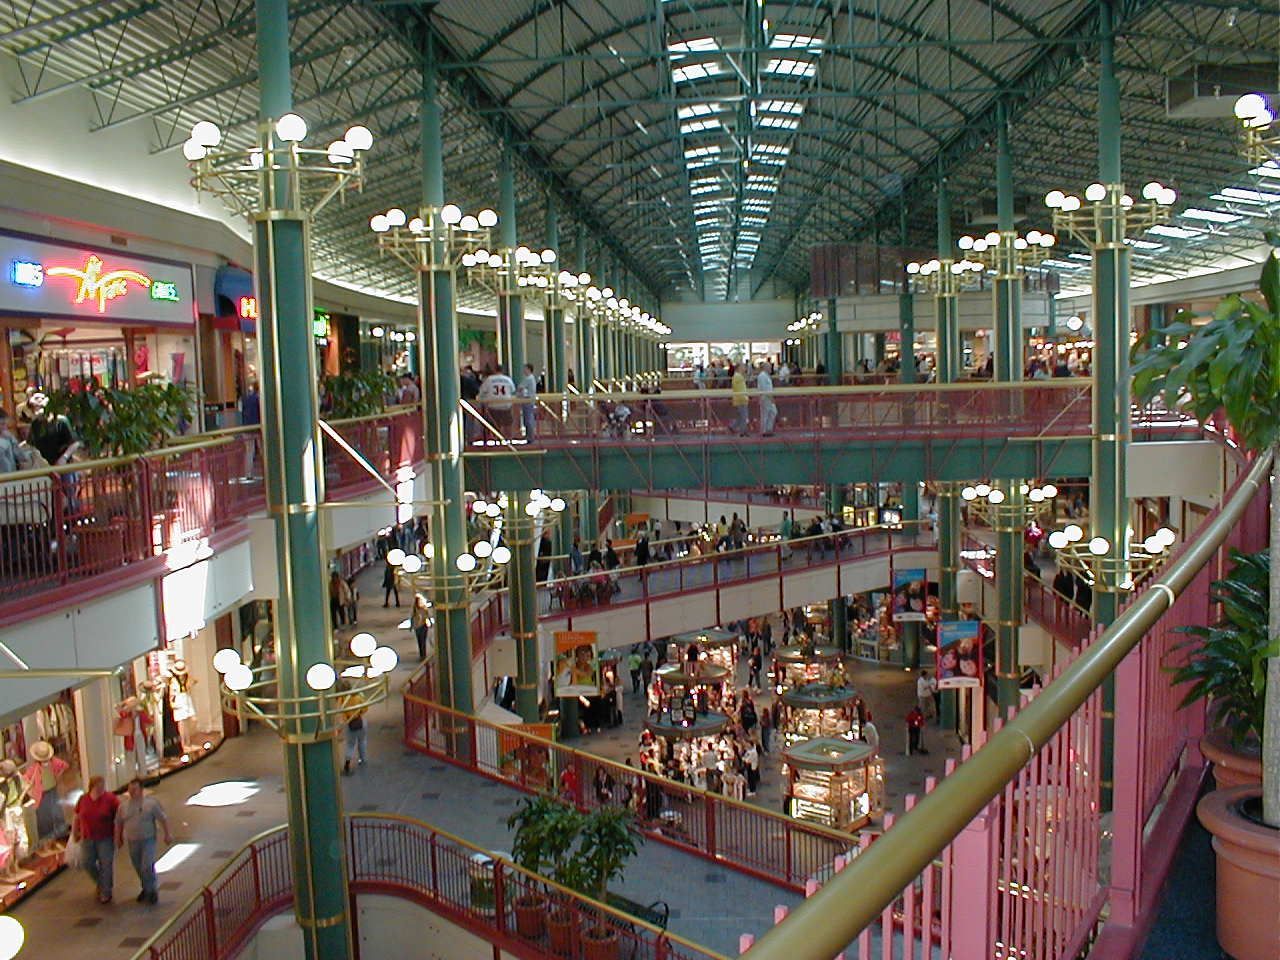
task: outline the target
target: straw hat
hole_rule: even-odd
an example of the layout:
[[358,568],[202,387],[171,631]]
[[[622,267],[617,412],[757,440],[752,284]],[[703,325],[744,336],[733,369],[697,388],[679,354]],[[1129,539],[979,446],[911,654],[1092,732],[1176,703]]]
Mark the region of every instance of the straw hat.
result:
[[34,762],[41,763],[46,763],[50,761],[54,758],[54,748],[46,741],[41,740],[33,743],[29,750],[29,759]]

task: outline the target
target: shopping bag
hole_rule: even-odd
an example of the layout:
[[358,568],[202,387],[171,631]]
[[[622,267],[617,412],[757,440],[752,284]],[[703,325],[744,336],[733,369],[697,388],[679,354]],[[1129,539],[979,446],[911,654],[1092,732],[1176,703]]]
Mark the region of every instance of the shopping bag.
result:
[[63,853],[64,864],[69,868],[75,869],[83,866],[85,861],[85,855],[83,841],[69,840],[67,843]]

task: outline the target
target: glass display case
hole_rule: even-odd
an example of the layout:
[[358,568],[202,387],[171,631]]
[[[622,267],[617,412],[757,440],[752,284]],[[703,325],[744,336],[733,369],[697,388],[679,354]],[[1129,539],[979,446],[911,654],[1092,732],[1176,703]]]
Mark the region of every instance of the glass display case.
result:
[[847,673],[846,654],[838,648],[830,646],[802,644],[776,648],[772,659],[771,678],[775,693],[780,695],[792,688],[820,682],[835,687],[846,686]]
[[740,637],[737,633],[719,628],[713,628],[704,630],[685,632],[668,638],[667,643],[666,659],[674,664],[687,661],[690,648],[696,646],[699,660],[706,660],[726,669],[732,675],[737,667]]
[[815,683],[789,689],[780,696],[782,706],[779,727],[785,748],[810,739],[823,737],[853,740],[861,737],[860,698],[852,688]]
[[808,740],[786,749],[783,755],[783,772],[786,784],[787,813],[794,818],[842,830],[857,831],[883,812],[883,776],[881,762],[870,745],[837,738],[822,737]]
[[697,712],[701,714],[720,708],[726,687],[731,681],[732,676],[728,670],[707,660],[700,660],[695,674],[687,671],[688,662],[677,662],[665,664],[655,671],[648,692],[648,711],[650,715],[669,715],[679,712],[686,693],[691,695]]

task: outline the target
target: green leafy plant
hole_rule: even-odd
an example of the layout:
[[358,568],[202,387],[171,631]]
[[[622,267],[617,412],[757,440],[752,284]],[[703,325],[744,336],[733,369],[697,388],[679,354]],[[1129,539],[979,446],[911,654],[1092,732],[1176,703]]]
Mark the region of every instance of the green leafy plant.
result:
[[1216,626],[1190,626],[1181,630],[1197,638],[1180,645],[1189,652],[1188,662],[1172,671],[1174,682],[1191,684],[1181,706],[1206,699],[1212,716],[1228,730],[1236,748],[1256,747],[1262,735],[1265,713],[1266,663],[1269,656],[1280,655],[1280,643],[1267,635],[1268,607],[1269,552],[1265,550],[1250,554],[1232,550],[1233,567],[1228,577],[1214,582],[1212,598],[1222,605],[1222,616]]
[[626,862],[638,853],[642,839],[635,827],[634,816],[630,810],[617,806],[602,806],[585,817],[579,833],[577,846],[564,874],[564,881],[566,885],[602,902],[606,900],[608,883],[622,876]]
[[[1268,232],[1267,237],[1273,248],[1263,267],[1260,280],[1261,303],[1235,293],[1225,298],[1205,323],[1197,324],[1193,315],[1182,311],[1168,328],[1150,331],[1135,347],[1133,372],[1135,396],[1144,401],[1160,395],[1168,408],[1184,410],[1203,422],[1223,411],[1241,444],[1256,453],[1269,452],[1280,462],[1280,261],[1277,257],[1280,234]],[[1270,644],[1265,673],[1261,738],[1263,774],[1263,820],[1280,829],[1280,659]],[[1280,636],[1280,564],[1267,562],[1265,634],[1273,641]],[[1273,466],[1268,559],[1280,556],[1280,488]],[[1245,611],[1239,607],[1234,614],[1224,606],[1228,619]]]
[[50,395],[48,410],[53,414],[66,416],[89,456],[94,458],[145,453],[155,449],[165,438],[176,435],[192,416],[193,399],[186,390],[174,384],[155,381],[139,384],[128,389],[118,389],[82,381]]
[[508,818],[507,825],[515,831],[512,849],[513,858],[518,865],[531,872],[563,882],[566,866],[582,827],[585,816],[574,808],[548,795],[541,795],[523,800],[518,810]]
[[394,396],[396,385],[395,378],[385,372],[374,370],[347,372],[325,378],[322,382],[332,405],[326,416],[332,419],[345,419],[373,415],[383,412],[386,408],[389,397]]

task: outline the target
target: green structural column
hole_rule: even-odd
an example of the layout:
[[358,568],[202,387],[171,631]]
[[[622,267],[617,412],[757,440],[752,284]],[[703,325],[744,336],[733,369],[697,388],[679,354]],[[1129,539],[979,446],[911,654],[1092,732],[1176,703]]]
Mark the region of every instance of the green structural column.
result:
[[[289,179],[282,176],[267,184],[265,209],[255,220],[255,252],[258,300],[265,476],[268,516],[273,519],[280,595],[275,607],[279,695],[285,699],[313,695],[304,677],[311,664],[332,662],[331,631],[327,605],[316,599],[325,595],[327,578],[319,515],[325,473],[318,423],[307,217]],[[353,955],[342,809],[335,744],[314,719],[292,722],[285,730],[283,776],[287,804],[296,918],[302,930],[307,960],[345,960]],[[256,0],[260,118],[266,124],[293,110],[287,0]]]
[[1149,327],[1153,334],[1153,340],[1158,343],[1163,343],[1164,339],[1164,334],[1157,332],[1163,330],[1167,324],[1167,312],[1166,305],[1162,303],[1156,303],[1149,306]]
[[[995,281],[993,329],[996,354],[993,366],[995,379],[1005,384],[1022,380],[1021,273],[1014,258],[1013,247],[1015,235],[1013,172],[1006,111],[1002,103],[998,106],[997,133],[997,214],[1002,256]],[[1001,712],[1018,705],[1021,670],[1018,660],[1018,638],[1023,619],[1023,576],[1024,522],[1016,516],[1014,505],[1023,503],[1022,482],[1015,479],[999,485],[1006,495],[1006,509],[1000,512],[1011,519],[995,523],[997,608],[995,669],[997,702]]]
[[[522,376],[526,359],[523,302],[513,277],[507,277],[498,298],[498,342],[499,354],[509,376],[518,384]],[[514,169],[509,147],[504,147],[501,156],[499,176],[500,210],[500,241],[514,271],[515,265],[514,251],[518,243]]]
[[[959,302],[955,285],[950,283],[936,297],[936,378],[938,383],[953,383],[958,379],[963,363],[963,357],[959,324]],[[946,179],[940,179],[938,189],[937,214],[937,235],[938,257],[943,260],[951,259],[955,255],[951,229],[951,205]]]
[[[901,663],[905,668],[914,669],[920,666],[922,624],[918,622],[903,622],[897,624],[900,636],[900,647]],[[918,484],[912,480],[902,483],[902,518],[907,530],[915,529],[914,521],[918,520],[920,515],[919,490]]]
[[516,687],[516,710],[525,722],[536,722],[540,719],[538,678],[539,674],[537,631],[537,591],[535,579],[535,568],[539,536],[538,524],[524,510],[531,501],[527,492],[509,493],[506,517],[506,536],[513,553],[507,572],[511,603],[511,633],[515,646],[517,666]]
[[882,332],[874,333],[873,342],[873,367],[878,368],[885,356],[886,340],[886,335]]
[[[1099,179],[1108,191],[1104,203],[1118,215],[1104,216],[1094,255],[1092,303],[1094,327],[1094,432],[1090,494],[1090,527],[1093,535],[1105,537],[1111,547],[1106,557],[1115,561],[1127,556],[1129,506],[1126,494],[1126,447],[1131,438],[1129,356],[1130,317],[1129,298],[1129,248],[1124,242],[1124,222],[1120,204],[1123,193],[1121,158],[1120,95],[1115,69],[1114,10],[1113,0],[1100,0],[1100,69],[1098,95]],[[1103,771],[1101,787],[1104,810],[1111,807],[1114,727],[1114,686],[1109,682],[1103,687]],[[1118,616],[1119,586],[1114,576],[1101,576],[1093,589],[1093,615],[1098,625],[1107,626]]]
[[[844,596],[838,596],[828,601],[828,611],[831,628],[831,644],[846,652],[853,652],[848,622],[848,606]],[[828,512],[842,520],[845,501],[845,487],[841,484],[835,484],[827,487]]]
[[[904,271],[902,278],[898,301],[899,335],[900,341],[899,358],[900,364],[899,379],[902,384],[912,384],[916,382],[916,372],[914,346],[915,337],[913,296]],[[900,206],[899,218],[900,222],[900,243],[904,249],[908,243],[907,222],[907,209],[904,201]]]
[[843,378],[843,352],[842,335],[837,328],[837,311],[838,301],[835,297],[828,299],[826,314],[827,323],[826,336],[826,359],[827,381],[828,385],[841,385]]
[[[560,293],[548,297],[544,322],[547,345],[545,359],[547,391],[554,393],[564,393],[567,379],[564,306]],[[554,196],[547,196],[546,238],[547,246],[561,256],[560,245],[558,212]]]

